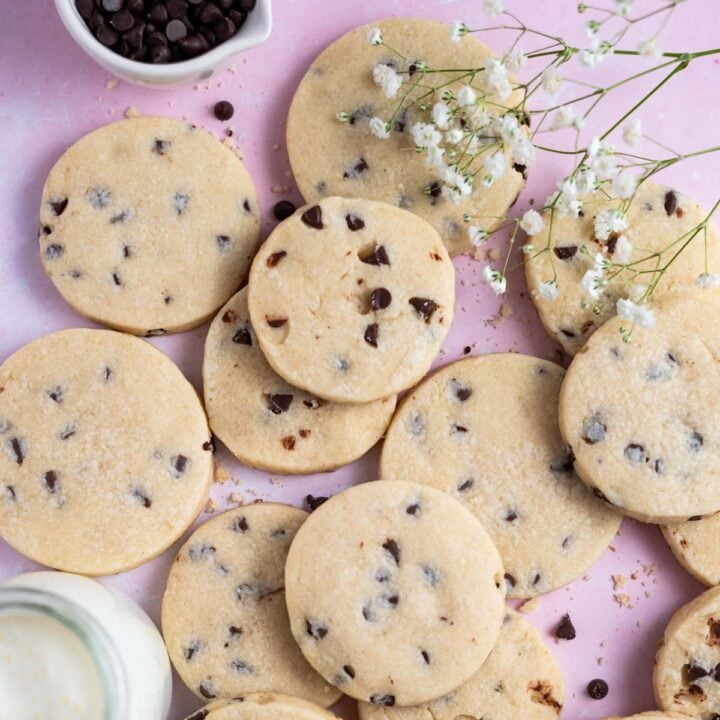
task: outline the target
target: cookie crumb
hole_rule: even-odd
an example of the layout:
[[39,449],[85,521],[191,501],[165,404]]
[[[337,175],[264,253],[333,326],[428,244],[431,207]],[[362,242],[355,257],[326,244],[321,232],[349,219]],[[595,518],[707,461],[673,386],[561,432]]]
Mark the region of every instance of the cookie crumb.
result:
[[241,493],[237,492],[231,492],[228,496],[227,500],[230,503],[241,505],[245,503],[245,498]]
[[276,184],[272,186],[271,191],[276,194],[281,194],[290,192],[290,187],[286,185],[284,185]]
[[222,462],[216,462],[214,470],[214,481],[218,483],[223,484],[232,478],[229,473],[225,467]]
[[634,606],[632,602],[632,598],[626,593],[614,593],[613,598],[618,605],[631,610]]
[[628,580],[627,576],[621,575],[612,575],[613,589],[618,590],[622,588],[627,584]]
[[124,116],[129,119],[141,117],[142,115],[141,111],[137,107],[133,106],[129,106],[125,111]]
[[204,513],[209,514],[215,513],[217,509],[217,503],[214,498],[208,498],[204,509]]
[[113,77],[107,81],[105,85],[106,89],[111,90],[115,89],[119,84],[120,82],[118,78]]
[[541,602],[541,598],[537,596],[526,601],[518,607],[518,612],[525,614],[529,614],[533,613],[539,609]]

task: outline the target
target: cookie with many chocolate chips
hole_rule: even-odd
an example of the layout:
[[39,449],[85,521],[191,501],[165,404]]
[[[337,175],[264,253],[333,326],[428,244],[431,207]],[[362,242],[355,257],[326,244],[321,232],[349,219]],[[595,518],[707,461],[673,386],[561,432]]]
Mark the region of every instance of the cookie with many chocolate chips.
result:
[[[705,220],[707,213],[693,200],[677,191],[648,181],[642,184],[633,198],[627,217],[628,228],[621,233],[612,233],[604,243],[596,239],[594,222],[601,212],[620,208],[623,200],[608,198],[604,191],[585,196],[581,216],[577,218],[554,216],[550,240],[548,217],[544,231],[528,240],[535,252],[525,254],[525,272],[532,299],[548,334],[557,339],[569,354],[574,355],[603,323],[615,315],[616,299],[628,297],[632,286],[650,281],[651,276],[626,273],[627,282],[615,281],[602,292],[599,299],[593,300],[586,295],[581,285],[584,274],[593,268],[596,254],[606,248],[608,259],[613,262],[634,262],[663,249],[681,238],[688,239],[693,229]],[[720,237],[715,226],[710,222],[706,233],[700,232],[669,267],[653,295],[658,298],[675,293],[687,293],[693,288],[699,275],[720,267]],[[553,299],[545,298],[538,292],[540,284],[556,278],[559,296]],[[618,239],[622,233],[631,243],[633,250],[627,260],[619,260]],[[720,301],[720,289],[704,289],[701,296]],[[655,258],[633,266],[637,270],[647,270],[657,266]],[[671,250],[663,256],[667,260],[674,254]]]
[[382,451],[380,476],[387,479],[409,478],[447,492],[473,512],[491,536],[503,560],[508,596],[525,598],[552,591],[568,583],[586,571],[614,538],[622,517],[593,496],[573,472],[573,458],[561,438],[557,423],[557,400],[565,371],[551,362],[513,353],[471,358],[447,365],[422,383],[404,399],[388,431]]
[[251,465],[281,473],[310,473],[330,470],[352,462],[377,442],[384,432],[395,408],[395,396],[362,405],[352,405],[327,402],[289,385],[271,369],[260,350],[249,317],[247,305],[247,289],[242,289],[222,308],[212,324],[206,340],[203,368],[205,402],[212,430],[240,460]]
[[212,445],[205,415],[194,389],[169,359],[144,340],[109,331],[76,329],[58,332],[38,339],[18,351],[0,366],[0,534],[10,545],[37,562],[61,570],[90,575],[119,573],[150,560],[175,542],[202,510],[212,478]]
[[666,525],[661,528],[664,537],[670,548],[680,564],[701,582],[709,587],[720,585],[720,513],[709,517],[676,524]]
[[[332,195],[380,200],[409,210],[424,218],[437,229],[450,253],[455,254],[471,249],[463,214],[470,213],[488,230],[496,227],[523,188],[526,167],[514,164],[508,153],[508,170],[488,188],[481,186],[482,168],[479,173],[472,194],[458,202],[444,196],[439,171],[427,163],[425,154],[416,153],[411,128],[418,121],[427,122],[427,113],[417,113],[414,106],[407,114],[394,114],[401,97],[405,95],[409,86],[402,87],[396,99],[387,98],[373,80],[373,69],[384,63],[419,85],[410,92],[410,98],[431,103],[440,101],[442,92],[449,88],[456,91],[468,80],[452,84],[445,74],[423,74],[418,61],[435,68],[481,68],[494,54],[471,34],[453,43],[446,23],[417,18],[393,18],[357,28],[335,41],[315,59],[298,88],[289,112],[287,134],[288,149],[295,179],[304,198],[311,203]],[[370,132],[370,121],[374,116],[393,121],[390,136],[382,141]],[[491,96],[481,111],[493,112],[498,105],[512,105],[521,98],[514,96],[502,102]],[[368,35],[373,27],[379,28],[387,45],[395,50],[369,44]],[[484,73],[481,69],[475,80],[474,87],[482,88]],[[347,112],[348,122],[338,122],[337,112]],[[443,88],[428,96],[428,87],[437,85]],[[471,137],[465,134],[463,142],[468,143]]]
[[417,382],[430,368],[451,325],[454,311],[454,268],[437,232],[426,222],[412,213],[375,201],[335,197],[301,209],[275,229],[258,252],[250,273],[248,303],[254,334],[270,366],[290,384],[326,400],[348,403],[366,403],[393,395]]
[[170,572],[162,606],[162,630],[172,662],[186,685],[201,698],[231,698],[251,692],[268,691],[278,688],[326,707],[337,701],[341,693],[322,679],[304,659],[291,634],[284,594],[284,572],[287,553],[296,532],[308,514],[288,505],[261,503],[225,512],[199,527],[180,550]]
[[677,712],[706,720],[716,717],[720,712],[720,588],[715,586],[678,610],[672,618],[667,627],[656,657],[653,678],[656,701],[663,710]]
[[314,704],[296,697],[277,693],[263,692],[261,693],[252,693],[232,699],[214,701],[187,717],[186,720],[339,720],[334,714]]
[[570,365],[560,396],[559,416],[561,433],[575,455],[575,470],[596,495],[621,512],[646,522],[672,523],[714,514],[720,509],[720,345],[720,306],[690,298],[667,298],[654,306],[656,325],[648,329],[634,327],[630,342],[624,342],[623,330],[630,331],[630,323],[618,317],[608,320],[592,337]]
[[119,121],[88,134],[66,151],[51,171],[44,188],[40,217],[40,253],[46,272],[66,301],[81,314],[122,331],[148,336],[187,330],[205,321],[234,293],[247,272],[259,241],[260,221],[253,183],[242,162],[230,149],[205,132],[189,124],[169,118],[145,117]]
[[317,508],[300,528],[291,547],[286,566],[286,597],[293,635],[311,665],[346,694],[384,708],[423,703],[444,695],[463,684],[479,670],[497,639],[504,614],[505,586],[501,561],[487,533],[469,511],[445,493],[421,484],[382,480],[355,486],[333,497]]
[[387,708],[361,702],[359,706],[360,720],[424,720],[429,717],[435,720],[455,720],[459,717],[483,718],[488,717],[494,720],[555,720],[561,713],[564,700],[564,681],[559,667],[539,633],[531,624],[512,611],[507,611],[498,641],[480,671],[458,689],[446,696],[420,706]]

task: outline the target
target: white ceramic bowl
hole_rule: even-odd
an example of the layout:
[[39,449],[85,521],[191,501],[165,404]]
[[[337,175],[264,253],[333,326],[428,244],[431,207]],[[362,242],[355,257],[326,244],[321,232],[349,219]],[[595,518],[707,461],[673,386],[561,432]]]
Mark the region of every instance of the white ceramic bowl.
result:
[[262,43],[269,37],[272,27],[271,0],[257,0],[256,6],[249,14],[246,21],[235,36],[209,51],[195,58],[168,64],[155,64],[130,60],[125,58],[106,47],[95,38],[76,8],[74,0],[55,0],[56,8],[65,27],[81,48],[100,65],[113,75],[123,80],[146,87],[163,88],[183,83],[202,81],[225,69],[236,54]]

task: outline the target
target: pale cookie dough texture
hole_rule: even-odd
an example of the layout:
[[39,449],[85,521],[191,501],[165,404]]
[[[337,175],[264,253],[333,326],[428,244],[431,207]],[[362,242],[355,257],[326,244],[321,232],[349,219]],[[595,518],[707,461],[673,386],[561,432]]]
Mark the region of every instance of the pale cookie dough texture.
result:
[[479,670],[497,639],[505,612],[503,571],[499,555],[479,522],[459,503],[438,490],[415,483],[378,481],[357,485],[331,498],[312,513],[298,532],[289,552],[286,568],[286,596],[293,635],[309,662],[328,680],[350,696],[384,707],[418,704],[440,697],[462,685]]
[[593,496],[573,472],[573,457],[561,439],[557,422],[557,401],[565,371],[551,362],[518,354],[493,354],[452,363],[431,376],[405,398],[390,427],[383,446],[380,475],[387,480],[409,478],[447,492],[473,512],[491,536],[503,560],[508,596],[525,598],[552,591],[572,581],[590,567],[614,538],[622,517]]
[[454,720],[458,718],[491,718],[495,720],[555,720],[560,715],[564,700],[564,681],[559,667],[537,630],[528,622],[509,610],[505,616],[501,632],[496,645],[481,670],[462,686],[445,697],[416,707],[385,708],[365,703],[359,703],[360,720]]
[[362,455],[380,439],[392,417],[396,402],[395,396],[362,405],[330,403],[289,385],[271,369],[260,350],[249,316],[247,304],[247,289],[242,289],[223,307],[211,325],[206,341],[203,368],[205,402],[212,430],[242,462],[278,473],[306,473],[326,471],[348,464]]
[[287,552],[296,532],[308,515],[304,511],[282,504],[262,503],[225,512],[199,527],[181,548],[171,570],[162,606],[162,630],[172,662],[186,685],[200,697],[206,699],[235,697],[251,692],[279,689],[325,706],[335,703],[342,694],[312,669],[302,655],[291,634],[284,594],[284,575]]
[[254,333],[270,366],[290,384],[331,402],[366,403],[393,395],[417,382],[430,368],[453,321],[455,287],[454,267],[436,231],[427,222],[407,211],[373,201],[330,197],[313,206],[302,208],[275,229],[256,255],[250,274],[248,302]]
[[646,712],[624,717],[612,716],[604,718],[604,720],[687,720],[688,716],[681,713],[654,711]]
[[[471,248],[463,215],[468,213],[476,217],[478,223],[490,229],[498,225],[522,189],[526,169],[508,158],[508,170],[489,188],[481,187],[482,169],[477,176],[473,193],[458,204],[442,195],[439,171],[427,165],[425,154],[416,153],[410,129],[416,121],[428,122],[428,113],[411,112],[393,117],[391,136],[384,140],[374,137],[368,126],[373,115],[390,120],[407,89],[403,86],[395,99],[387,98],[373,80],[373,68],[380,63],[388,64],[399,72],[411,72],[423,87],[410,95],[415,99],[430,85],[448,85],[448,75],[428,74],[422,80],[412,65],[420,59],[434,68],[482,68],[486,60],[496,56],[485,46],[470,34],[452,43],[448,24],[424,19],[396,18],[357,28],[331,44],[311,65],[297,91],[290,109],[287,136],[288,149],[295,179],[307,202],[316,202],[327,196],[363,197],[383,201],[409,210],[423,217],[437,229],[451,255]],[[408,58],[404,61],[386,47],[369,45],[367,36],[373,27],[379,27],[387,45]],[[474,84],[479,96],[483,93],[484,74],[481,70]],[[444,88],[425,100],[431,104],[440,101]],[[335,116],[343,110],[351,116],[348,122],[339,122]],[[500,101],[493,97],[487,108],[491,113]],[[456,92],[466,79],[451,86]]]
[[662,531],[665,539],[680,564],[700,581],[709,587],[720,585],[720,513],[712,516],[695,521],[663,526]]
[[156,117],[143,117],[119,121],[88,134],[66,151],[51,171],[44,188],[40,217],[40,254],[46,272],[66,301],[81,314],[115,328],[140,335],[157,335],[189,329],[208,319],[237,289],[246,275],[259,242],[260,216],[253,183],[241,160],[231,150],[204,131],[179,120]]
[[678,610],[670,621],[656,657],[653,681],[657,703],[663,710],[674,711],[705,720],[713,719],[720,711],[720,680],[717,673],[717,667],[720,663],[720,588],[716,587],[707,591]]
[[[629,297],[632,285],[643,283],[643,276],[632,276],[627,272],[619,279],[628,278],[627,282],[614,281],[595,301],[588,297],[581,286],[582,277],[593,267],[597,252],[605,252],[610,262],[618,262],[615,252],[619,234],[612,234],[605,244],[595,239],[594,220],[601,211],[620,208],[624,200],[608,199],[603,191],[584,197],[582,216],[577,218],[556,214],[553,220],[552,238],[547,252],[525,255],[525,274],[532,298],[541,320],[549,335],[557,339],[569,355],[575,355],[598,327],[616,314],[616,299]],[[707,213],[696,202],[677,191],[646,181],[640,187],[631,203],[627,218],[628,228],[622,233],[633,245],[631,261],[636,261],[664,248],[684,236],[688,238],[694,228],[705,220]],[[720,239],[716,227],[710,222],[706,233],[700,232],[671,265],[653,294],[656,299],[671,294],[688,292],[696,286],[696,278],[706,271],[706,247],[709,273],[720,271]],[[556,276],[559,295],[556,299],[543,299],[538,292],[539,283],[550,281]],[[546,215],[546,227],[541,233],[528,239],[536,253],[548,245],[549,219]],[[702,290],[702,297],[720,300],[720,289]],[[647,270],[655,266],[655,259],[633,267]],[[675,252],[671,250],[662,256],[667,261]]]
[[51,568],[90,575],[117,573],[142,564],[164,551],[189,527],[205,503],[212,478],[212,443],[204,412],[193,388],[168,358],[144,340],[110,331],[76,329],[49,334],[20,349],[0,366],[0,536],[21,553]]
[[252,693],[244,696],[228,700],[219,700],[211,703],[186,718],[186,720],[339,720],[334,714],[318,706],[299,698],[277,693]]
[[623,342],[622,327],[630,331],[630,324],[618,317],[609,320],[594,334],[569,367],[560,396],[559,416],[561,433],[574,452],[576,472],[596,494],[623,513],[647,522],[672,523],[710,515],[720,510],[720,334],[720,307],[694,299],[669,298],[655,305],[656,325],[649,329],[633,328],[631,342]]

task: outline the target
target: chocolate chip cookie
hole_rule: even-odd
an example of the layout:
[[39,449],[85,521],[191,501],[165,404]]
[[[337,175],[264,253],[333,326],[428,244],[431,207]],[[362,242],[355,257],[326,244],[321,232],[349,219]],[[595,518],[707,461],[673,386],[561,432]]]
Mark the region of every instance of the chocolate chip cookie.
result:
[[299,698],[277,693],[251,693],[243,696],[227,700],[219,700],[211,703],[187,717],[186,720],[339,720],[331,712]]
[[292,540],[307,516],[305,512],[290,506],[272,503],[260,503],[225,512],[199,527],[180,550],[170,572],[162,606],[162,629],[172,662],[186,685],[201,698],[230,698],[250,692],[271,691],[278,688],[326,707],[337,701],[341,693],[322,679],[305,660],[292,637],[285,604],[284,583],[285,560]]
[[429,717],[435,720],[454,720],[459,717],[488,718],[495,720],[555,720],[561,713],[564,700],[564,681],[559,667],[539,633],[531,624],[512,611],[508,611],[505,615],[500,635],[496,644],[481,670],[457,690],[428,704],[410,707],[385,708],[363,702],[359,703],[359,720],[423,720]]
[[77,329],[52,333],[25,346],[0,365],[0,535],[14,548],[39,563],[64,571],[93,575],[117,573],[142,564],[164,551],[187,529],[203,507],[212,478],[212,443],[204,412],[195,391],[172,361],[144,340],[110,331]]
[[621,330],[631,331],[630,323],[618,317],[608,320],[592,337],[570,365],[560,396],[559,416],[561,433],[575,455],[575,470],[596,495],[621,512],[647,522],[672,523],[713,514],[720,509],[720,328],[720,307],[693,299],[668,298],[655,304],[656,326],[648,329],[634,327],[630,342],[625,342]]
[[[294,97],[288,118],[287,143],[294,176],[306,202],[315,203],[328,196],[360,197],[383,201],[409,210],[424,218],[436,228],[451,254],[462,253],[471,247],[463,214],[470,213],[488,230],[496,227],[522,189],[526,168],[509,160],[507,172],[489,188],[482,187],[478,176],[472,195],[457,202],[443,196],[439,171],[429,166],[424,154],[415,153],[415,144],[410,131],[415,122],[427,120],[426,114],[416,112],[416,104],[408,113],[394,114],[400,98],[407,91],[403,88],[396,99],[387,99],[372,79],[375,65],[386,64],[421,84],[411,96],[418,99],[423,93],[425,102],[439,102],[442,92],[448,88],[457,91],[465,82],[450,83],[443,73],[422,75],[417,66],[420,60],[435,68],[481,68],[494,54],[471,34],[455,43],[451,41],[449,27],[445,23],[419,18],[393,18],[357,28],[335,41],[317,57],[308,70]],[[388,140],[375,138],[368,127],[373,115],[393,122]],[[386,43],[404,57],[368,43],[368,34],[373,27],[379,28]],[[485,103],[491,113],[496,105],[513,104],[513,95],[509,100]],[[338,122],[337,112],[347,112],[349,122]],[[428,97],[428,87],[442,85],[441,90]]]
[[440,697],[460,686],[477,672],[497,640],[504,614],[505,586],[501,561],[490,539],[474,516],[450,496],[430,487],[408,482],[376,481],[353,487],[328,500],[313,512],[297,534],[289,552],[286,568],[286,597],[293,635],[306,658],[322,675],[348,695],[384,707],[418,704]]
[[514,353],[485,355],[452,363],[431,376],[404,399],[388,431],[382,451],[380,476],[387,479],[409,478],[447,492],[473,512],[491,536],[503,560],[509,597],[530,597],[559,588],[585,572],[614,538],[622,517],[593,496],[573,472],[573,456],[561,438],[557,422],[557,401],[565,371],[551,362]]
[[156,335],[189,329],[205,321],[233,294],[247,272],[259,241],[260,219],[253,183],[241,160],[227,147],[197,127],[169,118],[143,117],[119,121],[88,134],[66,151],[51,171],[44,188],[40,217],[40,252],[45,271],[67,302],[81,314],[115,328],[141,335]]
[[210,327],[206,342],[203,368],[205,404],[213,431],[242,462],[278,473],[306,473],[327,471],[349,463],[358,458],[379,440],[390,421],[396,401],[394,396],[363,405],[353,405],[328,402],[289,385],[271,369],[260,350],[249,316],[247,305],[247,289],[242,289],[222,308]]
[[437,233],[426,221],[404,210],[370,200],[327,198],[314,205],[302,208],[276,228],[259,250],[250,273],[248,304],[254,333],[270,366],[290,384],[326,400],[348,403],[366,403],[393,395],[417,382],[429,369],[452,323],[454,308],[454,267]]
[[664,537],[670,548],[680,564],[700,581],[709,587],[720,585],[720,513],[709,517],[683,523],[666,525],[661,528]]

